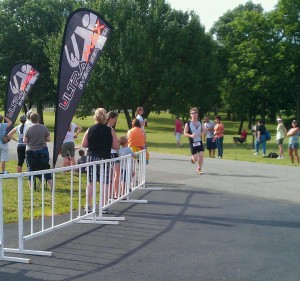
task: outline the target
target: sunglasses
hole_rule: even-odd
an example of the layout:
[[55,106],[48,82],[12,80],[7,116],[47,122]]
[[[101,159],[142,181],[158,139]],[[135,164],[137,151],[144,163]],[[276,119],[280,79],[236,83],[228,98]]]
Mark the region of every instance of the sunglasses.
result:
[[191,112],[192,115],[197,114],[197,112]]

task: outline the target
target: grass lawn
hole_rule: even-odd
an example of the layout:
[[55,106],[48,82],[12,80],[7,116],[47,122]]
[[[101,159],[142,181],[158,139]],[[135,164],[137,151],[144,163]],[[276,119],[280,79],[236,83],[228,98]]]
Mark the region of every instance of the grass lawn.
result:
[[[148,149],[150,154],[150,166],[151,164],[151,152],[171,154],[176,154],[189,156],[190,154],[188,143],[188,138],[182,136],[183,148],[177,148],[174,133],[173,135],[175,119],[167,112],[163,112],[159,115],[152,113],[148,116],[148,127],[146,128]],[[224,144],[224,152],[223,159],[237,160],[241,161],[254,162],[282,165],[292,165],[290,161],[287,149],[287,138],[284,142],[285,158],[280,160],[264,158],[260,155],[254,156],[252,141],[253,138],[249,130],[247,141],[241,145],[233,146],[233,136],[237,136],[239,122],[228,121],[224,120],[225,131]],[[13,222],[17,220],[17,209],[16,211],[17,190],[16,185],[9,180],[4,182],[4,204],[5,222]],[[65,197],[69,190],[67,184],[62,177],[56,181],[58,190],[56,199],[59,206],[57,213],[64,213],[68,211],[69,206],[65,204]],[[271,141],[267,142],[267,153],[272,152],[278,153],[278,147],[275,140],[275,135],[277,124],[267,124],[267,128],[271,133],[272,137]],[[125,135],[128,129],[124,114],[120,113],[116,128],[116,132],[118,136]],[[54,121],[54,111],[46,110],[44,116],[45,125],[50,129],[53,141]],[[84,119],[74,118],[73,122],[82,126],[85,130],[94,123],[92,116]],[[16,161],[9,161],[6,168],[10,173],[14,173],[16,169]],[[76,146],[80,145],[83,134],[82,132],[76,142]],[[35,216],[39,218],[40,208],[35,207]],[[28,200],[29,190],[24,191],[26,200]],[[205,156],[208,157],[208,152],[205,150]],[[47,198],[49,205],[51,198]],[[25,214],[28,214],[28,210],[25,210]],[[76,202],[74,202],[74,207],[76,207]]]

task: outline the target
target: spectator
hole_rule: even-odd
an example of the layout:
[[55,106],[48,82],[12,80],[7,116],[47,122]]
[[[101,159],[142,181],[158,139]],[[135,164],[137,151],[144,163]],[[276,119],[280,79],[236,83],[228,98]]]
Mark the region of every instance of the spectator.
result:
[[[133,155],[131,156],[134,158],[136,158],[136,153],[133,152],[128,146],[128,141],[126,136],[122,136],[118,139],[120,146],[120,147],[118,151],[119,156]],[[129,164],[128,166],[124,165],[121,171],[122,179],[122,184],[121,195],[124,195],[125,191],[124,188],[124,184],[126,180],[126,174],[130,176],[131,179],[134,175],[132,159],[130,161],[129,159]],[[127,167],[129,171],[125,171]]]
[[[141,127],[140,122],[138,119],[133,119],[132,124],[132,129],[131,129],[127,132],[128,146],[129,147],[130,147],[133,152],[136,152],[146,149],[145,144],[145,135]],[[149,155],[147,149],[146,151],[146,161],[147,165],[149,161]]]
[[[80,157],[77,161],[77,164],[82,164],[86,163],[87,157],[86,158],[84,150],[80,149],[78,152]],[[82,167],[81,170],[82,173],[86,173],[86,167]]]
[[298,153],[299,145],[299,140],[300,130],[299,128],[296,120],[293,120],[292,123],[292,128],[287,132],[287,136],[291,137],[289,139],[288,149],[289,147],[289,153],[292,164],[294,164],[294,158],[296,158],[298,166],[299,164],[299,157]]
[[[82,127],[74,123],[71,123],[65,137],[64,141],[63,141],[61,154],[63,158],[63,166],[66,167],[72,165],[76,165],[75,154],[75,143],[74,139],[76,139],[77,138],[79,133],[82,131]],[[76,129],[76,133],[75,131]]]
[[262,121],[258,121],[256,129],[256,138],[255,145],[256,153],[255,151],[254,155],[258,155],[259,153],[259,149],[261,143],[262,145],[263,156],[266,156],[266,128],[263,123]]
[[213,141],[214,132],[214,128],[215,124],[214,122],[209,120],[209,116],[206,116],[204,120],[205,120],[204,127],[205,127],[207,132],[206,135],[206,146],[209,152],[209,157],[215,158],[215,155],[216,143],[217,142]]
[[[26,116],[24,115],[23,114],[20,118],[20,124],[13,128],[8,134],[8,135],[10,138],[18,143],[17,146],[17,154],[18,158],[17,169],[17,173],[23,172],[22,171],[22,169],[25,159],[26,144],[23,141],[23,135],[25,131],[26,127],[25,128]],[[18,137],[17,140],[14,136],[14,135],[16,132]]]
[[141,129],[142,127],[143,132],[145,132],[144,125],[145,127],[145,123],[142,114],[143,116],[144,111],[143,107],[139,107],[136,109],[135,118],[136,119],[138,119],[140,123]]
[[216,142],[217,147],[218,151],[218,158],[221,159],[223,158],[223,149],[224,131],[224,125],[221,121],[221,116],[217,115],[215,118],[215,122],[216,124],[214,128],[214,139]]
[[[118,143],[116,135],[113,129],[106,125],[107,121],[107,114],[105,108],[97,108],[94,115],[95,124],[93,125],[86,131],[82,140],[82,147],[88,148],[87,155],[87,162],[91,162],[98,161],[111,158],[111,148],[118,149]],[[92,212],[90,205],[92,200],[93,192],[93,169],[89,168],[89,172],[87,186],[87,212]],[[97,165],[96,172],[96,179],[99,183],[100,179],[100,165]]]
[[[113,163],[113,166],[110,167],[114,169],[114,179],[113,183],[114,191],[113,198],[117,198],[118,196],[119,189],[120,169],[120,162],[121,161],[117,160],[111,163]],[[107,125],[112,128],[113,132],[116,125],[118,118],[118,113],[113,111],[109,111],[107,115]],[[117,149],[112,148],[111,151],[111,158],[117,158],[119,157]]]
[[[2,173],[8,173],[5,169],[6,165],[6,161],[7,162],[9,158],[8,151],[8,143],[3,143],[2,138],[6,136],[6,132],[7,128],[11,126],[12,124],[11,120],[5,116],[1,115],[0,116],[0,155],[1,169]],[[4,121],[5,119],[6,123]]]
[[283,141],[286,135],[286,129],[281,118],[277,118],[278,126],[277,125],[276,141],[279,147],[279,155],[277,159],[283,159],[284,157]]
[[183,147],[183,145],[181,143],[181,136],[183,131],[182,126],[183,128],[183,125],[180,119],[179,120],[179,116],[176,116],[175,125],[174,134],[176,138],[177,146],[178,147]]
[[241,136],[239,137],[233,137],[234,143],[236,146],[238,142],[242,143],[246,140],[247,136],[247,132],[244,128],[241,133]]
[[[50,168],[49,161],[49,153],[48,148],[46,143],[51,141],[50,133],[46,126],[39,124],[39,113],[31,113],[30,118],[32,125],[26,128],[23,139],[23,142],[26,143],[26,159],[28,171],[33,171],[37,169],[41,169],[39,170]],[[52,178],[51,174],[45,174],[45,178],[51,189],[52,189]]]
[[193,164],[197,163],[197,171],[199,174],[203,174],[202,168],[203,164],[204,154],[204,148],[202,140],[202,136],[206,135],[206,130],[198,119],[198,109],[196,108],[191,108],[190,111],[191,121],[187,122],[185,125],[184,131],[184,135],[188,137],[189,139],[190,148],[191,152],[191,163]]

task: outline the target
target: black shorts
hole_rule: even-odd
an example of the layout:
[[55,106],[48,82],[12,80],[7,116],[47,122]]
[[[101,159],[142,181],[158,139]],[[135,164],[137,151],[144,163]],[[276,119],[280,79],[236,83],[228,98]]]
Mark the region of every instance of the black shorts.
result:
[[[107,163],[106,168],[106,172],[105,170],[103,171],[105,179],[104,182],[108,185],[111,180],[109,176],[110,176],[110,163]],[[91,155],[88,155],[87,158],[87,163],[89,162],[93,162],[98,161],[105,160],[107,159]],[[89,182],[93,182],[93,166],[89,166],[88,168],[87,166]],[[100,182],[100,168],[101,170],[100,164],[98,165],[96,165],[96,181]]]
[[25,159],[26,145],[18,145],[17,148],[18,161],[17,166],[18,166],[22,167],[24,163]]
[[191,155],[192,155],[196,154],[200,152],[204,152],[204,147],[202,142],[202,140],[198,146],[197,143],[190,143],[190,147]]

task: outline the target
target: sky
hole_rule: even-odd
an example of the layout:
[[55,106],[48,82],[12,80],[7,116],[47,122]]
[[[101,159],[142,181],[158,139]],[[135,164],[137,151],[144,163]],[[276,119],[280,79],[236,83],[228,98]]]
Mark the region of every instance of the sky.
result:
[[[217,21],[219,18],[221,16],[229,10],[232,10],[241,4],[245,4],[248,0],[167,0],[171,7],[177,10],[189,11],[193,10],[199,15],[201,24],[205,26],[207,32],[211,28],[215,21]],[[251,0],[255,4],[261,4],[264,10],[267,11],[274,9],[274,7],[278,2],[278,0]]]

